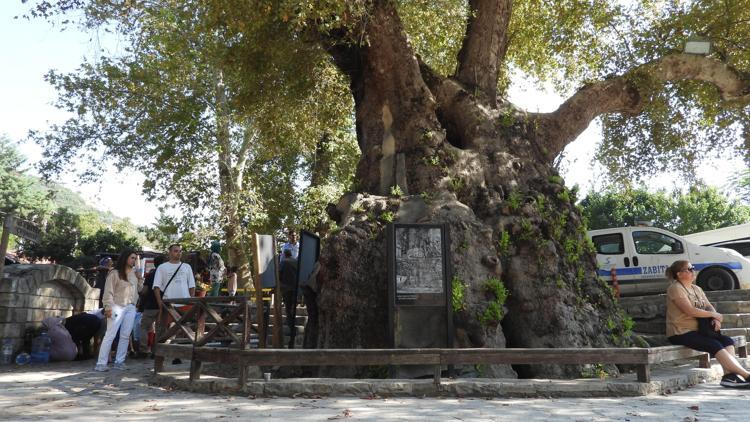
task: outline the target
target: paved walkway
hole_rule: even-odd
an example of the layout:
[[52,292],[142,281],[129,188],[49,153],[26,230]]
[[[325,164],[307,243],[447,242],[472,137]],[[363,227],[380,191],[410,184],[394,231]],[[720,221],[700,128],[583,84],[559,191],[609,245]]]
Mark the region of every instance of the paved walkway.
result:
[[750,420],[750,391],[726,389],[715,383],[706,383],[669,395],[656,395],[633,398],[548,399],[461,399],[377,398],[273,399],[200,394],[168,390],[147,385],[147,379],[153,361],[130,361],[131,369],[125,372],[96,373],[91,371],[94,361],[19,367],[0,367],[0,420],[7,421],[27,420],[126,421],[156,420],[166,418],[171,421],[214,420],[275,420],[287,422],[299,421],[356,420],[389,421],[393,420],[456,421],[637,421],[641,420],[688,421],[737,421]]

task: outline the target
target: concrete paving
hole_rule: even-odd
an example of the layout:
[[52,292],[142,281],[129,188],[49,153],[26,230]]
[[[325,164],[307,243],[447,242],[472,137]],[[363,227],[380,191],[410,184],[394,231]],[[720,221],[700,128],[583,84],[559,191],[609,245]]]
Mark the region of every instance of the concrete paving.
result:
[[636,382],[636,375],[631,373],[613,377],[566,380],[533,379],[443,378],[439,386],[431,379],[384,379],[296,378],[263,380],[260,371],[256,368],[244,386],[239,386],[236,367],[225,365],[219,370],[208,371],[222,376],[203,375],[199,380],[191,381],[185,365],[167,367],[165,371],[151,378],[153,384],[174,389],[201,393],[228,394],[262,397],[288,397],[292,398],[329,396],[380,397],[455,397],[469,398],[561,397],[608,397],[641,396],[657,393],[669,393],[704,382],[718,382],[722,374],[720,366],[716,365],[709,369],[699,369],[693,359],[652,368],[652,380],[648,383]]
[[114,420],[133,421],[167,419],[171,421],[214,420],[272,420],[295,421],[360,420],[387,421],[395,420],[414,421],[533,421],[538,420],[571,421],[629,421],[650,420],[681,421],[750,420],[750,391],[721,388],[716,381],[708,381],[672,394],[655,394],[639,397],[599,398],[495,398],[489,399],[443,398],[382,398],[378,397],[286,398],[258,398],[250,396],[211,395],[181,391],[149,385],[152,361],[129,361],[129,371],[101,373],[91,371],[94,361],[15,367],[0,367],[0,421],[43,420],[110,421]]

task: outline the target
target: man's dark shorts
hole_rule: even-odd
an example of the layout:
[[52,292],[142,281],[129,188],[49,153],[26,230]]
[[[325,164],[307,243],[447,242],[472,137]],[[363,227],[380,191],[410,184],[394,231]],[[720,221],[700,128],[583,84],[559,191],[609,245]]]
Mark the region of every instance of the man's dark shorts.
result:
[[691,331],[681,335],[672,336],[668,338],[671,344],[682,345],[692,349],[710,353],[711,357],[714,357],[717,352],[729,346],[734,346],[734,341],[730,337],[722,335],[718,338],[711,338],[703,335],[695,331]]

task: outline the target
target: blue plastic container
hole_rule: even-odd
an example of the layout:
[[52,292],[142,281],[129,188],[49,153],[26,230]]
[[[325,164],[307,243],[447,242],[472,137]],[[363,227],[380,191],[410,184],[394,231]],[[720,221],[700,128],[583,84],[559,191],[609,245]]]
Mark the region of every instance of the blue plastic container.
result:
[[51,346],[51,339],[46,331],[42,331],[39,336],[33,339],[32,344],[31,363],[49,363],[49,358]]
[[9,339],[3,339],[2,344],[2,353],[0,362],[4,365],[11,364],[13,361],[13,356],[14,352],[13,347],[13,340],[8,338]]
[[17,365],[24,365],[29,363],[31,359],[30,355],[28,353],[22,352],[16,356],[15,361]]

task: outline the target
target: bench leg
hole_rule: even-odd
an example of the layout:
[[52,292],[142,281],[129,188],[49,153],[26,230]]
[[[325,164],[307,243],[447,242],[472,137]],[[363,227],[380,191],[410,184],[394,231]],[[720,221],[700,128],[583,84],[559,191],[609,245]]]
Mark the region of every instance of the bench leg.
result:
[[155,356],[154,363],[154,373],[157,374],[164,371],[164,357],[162,356]]
[[637,368],[637,378],[638,382],[641,382],[646,383],[650,382],[650,365],[648,364],[644,364],[642,365],[638,365]]
[[741,358],[747,358],[747,345],[742,345],[744,346],[739,346],[737,349],[738,356]]
[[239,369],[240,373],[239,371],[238,383],[240,387],[244,387],[247,382],[248,376],[248,368],[246,365],[242,364]]
[[441,383],[441,379],[442,365],[435,365],[434,368],[434,383],[436,387],[440,388]]
[[707,353],[703,353],[699,358],[699,367],[707,369],[711,368],[710,359],[710,355]]
[[200,379],[202,367],[202,361],[195,360],[191,360],[190,377],[190,381],[195,381]]
[[158,342],[152,346],[152,351],[155,355],[154,364],[154,373],[157,374],[164,371],[164,363],[165,357],[160,354],[159,346]]

